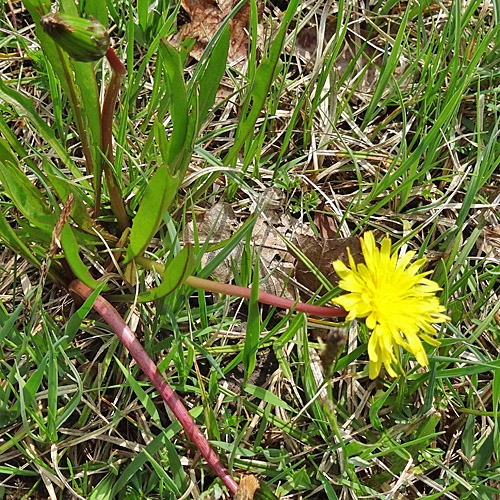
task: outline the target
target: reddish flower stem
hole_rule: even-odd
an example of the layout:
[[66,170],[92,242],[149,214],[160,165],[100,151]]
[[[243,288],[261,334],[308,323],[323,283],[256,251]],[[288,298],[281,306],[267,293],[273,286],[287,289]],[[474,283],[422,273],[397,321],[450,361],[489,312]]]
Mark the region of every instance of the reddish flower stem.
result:
[[[295,301],[264,292],[259,291],[258,302],[286,309],[292,309],[295,311],[315,315],[329,317],[338,317],[347,316],[347,312],[343,308],[339,308],[313,305]],[[236,296],[241,298],[250,299],[251,289],[239,286],[221,283],[192,276],[190,276],[185,280],[184,284],[192,287],[226,295]]]
[[[347,312],[342,308],[318,306],[295,301],[264,292],[259,291],[258,302],[282,308],[319,316],[330,317],[342,317],[347,316]],[[185,279],[184,284],[193,287],[216,293],[250,299],[251,289],[239,286],[217,282],[193,276],[189,276]],[[148,269],[153,269],[162,276],[165,271],[165,266],[162,264],[141,256],[135,258],[135,262]],[[114,299],[119,300],[125,297],[121,296]]]
[[126,75],[127,71],[125,66],[116,54],[116,53],[113,48],[110,47],[107,51],[106,53],[106,57],[113,71],[120,75]]
[[[213,470],[232,494],[236,493],[238,486],[234,479],[225,468],[203,434],[197,426],[189,413],[170,386],[164,379],[153,360],[149,357],[138,340],[113,306],[106,300],[99,295],[95,301],[93,307],[110,326],[152,383],[183,427],[186,433],[198,449]],[[86,300],[94,291],[76,279],[70,283],[69,289]]]
[[[101,111],[101,148],[106,157],[102,162],[102,168],[104,172],[112,209],[117,219],[118,224],[121,230],[123,230],[130,225],[123,201],[120,188],[115,177],[115,173],[112,167],[115,161],[112,142],[112,130],[114,115],[114,111],[118,98],[122,83],[127,71],[125,67],[118,57],[113,49],[110,47],[106,53],[106,57],[112,69],[112,74],[105,95]],[[99,216],[100,210],[101,186],[101,178],[95,179],[95,217]]]

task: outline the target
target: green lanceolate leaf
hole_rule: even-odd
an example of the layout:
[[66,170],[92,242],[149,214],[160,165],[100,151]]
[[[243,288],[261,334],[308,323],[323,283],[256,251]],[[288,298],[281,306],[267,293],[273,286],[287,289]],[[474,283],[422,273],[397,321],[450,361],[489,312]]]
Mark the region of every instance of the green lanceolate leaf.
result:
[[79,253],[80,249],[76,238],[70,225],[66,223],[61,233],[61,244],[66,258],[72,270],[77,278],[93,290],[103,283],[96,280],[89,275],[89,270],[80,257]]
[[[36,26],[36,34],[45,55],[58,78],[64,94],[67,98],[75,119],[75,123],[84,149],[90,148],[91,157],[86,154],[87,168],[90,173],[98,165],[101,160],[99,149],[101,144],[100,138],[99,93],[92,64],[79,62],[74,59],[70,61],[66,52],[60,48],[41,26],[41,17],[50,10],[50,3],[45,0],[34,1],[26,0],[22,3],[28,10]],[[75,3],[70,0],[61,0],[61,8],[66,14],[78,15]],[[80,177],[76,169],[69,167],[75,177]],[[85,180],[81,184],[90,187],[89,181]],[[88,9],[89,14],[95,13],[95,9]],[[102,5],[98,8],[102,15]],[[65,158],[60,157],[66,163]],[[34,125],[39,129],[38,124]],[[55,151],[60,155],[59,151]]]
[[213,49],[207,61],[205,69],[198,78],[199,122],[199,127],[205,119],[210,109],[214,104],[217,91],[219,87],[220,81],[225,72],[227,56],[229,48],[230,30],[226,27]]
[[[90,145],[92,152],[96,177],[98,176],[97,168],[100,164],[101,159],[100,152],[101,145],[100,108],[99,90],[96,84],[96,78],[93,66],[73,59],[71,63],[74,71],[75,78],[75,82],[79,90],[79,94],[78,99],[81,99],[80,110],[82,113],[82,121],[88,123],[88,127],[87,131],[89,135]],[[85,12],[96,19],[103,25],[107,26],[107,10],[104,0],[97,0],[85,3]],[[66,14],[73,16],[78,16],[78,10],[74,0],[61,0],[60,5],[62,10]]]
[[36,129],[41,138],[48,143],[50,147],[54,149],[59,158],[72,173],[77,178],[81,177],[81,173],[71,159],[66,150],[57,139],[53,131],[40,117],[35,110],[30,99],[25,97],[18,92],[8,87],[0,79],[0,98],[13,107],[19,116],[25,116],[32,124]]
[[147,292],[139,294],[138,298],[138,302],[146,302],[158,299],[167,296],[180,286],[184,282],[186,278],[192,274],[195,266],[195,262],[194,249],[190,246],[185,246],[181,251],[171,262],[167,267],[162,275],[162,283],[157,287]]
[[138,255],[142,254],[156,232],[162,220],[165,213],[175,198],[180,182],[178,178],[171,175],[165,166],[161,165],[153,176],[148,185],[137,214],[134,218],[130,235],[129,245],[126,254],[124,263],[128,262]]
[[[85,12],[92,16],[98,20],[104,25],[107,23],[108,14],[105,0],[87,0],[85,4]],[[64,5],[64,2],[61,3]]]
[[172,123],[172,132],[170,138],[166,139],[163,127],[159,124],[154,127],[164,164],[160,166],[149,183],[136,216],[134,218],[130,235],[130,240],[125,259],[125,263],[142,253],[145,249],[158,229],[165,213],[175,198],[177,191],[184,176],[192,151],[192,139],[194,132],[192,120],[196,120],[196,116],[189,117],[189,109],[180,56],[174,48],[166,44],[161,44],[160,49],[165,69],[168,77],[170,94],[174,97],[169,100]]
[[163,63],[169,84],[169,90],[171,95],[170,106],[170,110],[173,128],[171,135],[168,141],[168,145],[165,156],[161,155],[166,163],[173,176],[181,169],[187,145],[192,141],[188,136],[189,120],[194,118],[189,116],[189,107],[181,60],[178,51],[168,44],[164,43],[159,45]]
[[9,248],[38,268],[42,264],[36,257],[13,229],[7,221],[2,211],[0,211],[0,240]]
[[23,172],[15,165],[11,161],[0,162],[0,181],[7,194],[17,209],[32,223],[38,227],[45,228],[51,232],[56,220],[51,208],[46,204],[45,199],[35,186],[29,180]]
[[[10,162],[16,165],[18,164],[18,160],[16,156],[13,152],[13,149],[9,143],[4,139],[0,136],[0,162]],[[2,132],[5,129],[1,128]],[[22,151],[22,146],[21,149]]]

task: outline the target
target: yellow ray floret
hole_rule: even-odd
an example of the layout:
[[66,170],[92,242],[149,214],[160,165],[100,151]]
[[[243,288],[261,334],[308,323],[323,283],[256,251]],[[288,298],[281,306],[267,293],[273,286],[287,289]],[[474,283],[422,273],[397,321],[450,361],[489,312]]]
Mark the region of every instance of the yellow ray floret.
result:
[[384,238],[380,248],[376,245],[372,231],[368,231],[360,240],[365,263],[356,264],[348,248],[350,269],[339,260],[333,262],[334,269],[340,278],[339,287],[349,293],[333,299],[335,303],[343,307],[348,312],[347,321],[357,318],[365,318],[366,325],[372,332],[368,343],[369,369],[370,378],[377,378],[383,363],[390,377],[397,376],[392,364],[398,364],[398,345],[402,347],[414,355],[418,362],[423,366],[428,364],[427,356],[420,339],[439,347],[439,342],[429,335],[435,335],[436,331],[432,324],[450,320],[436,295],[437,291],[441,290],[435,282],[426,278],[430,272],[418,273],[427,259],[419,259],[410,264],[416,252],[411,251],[398,255],[397,251],[391,255],[391,238]]

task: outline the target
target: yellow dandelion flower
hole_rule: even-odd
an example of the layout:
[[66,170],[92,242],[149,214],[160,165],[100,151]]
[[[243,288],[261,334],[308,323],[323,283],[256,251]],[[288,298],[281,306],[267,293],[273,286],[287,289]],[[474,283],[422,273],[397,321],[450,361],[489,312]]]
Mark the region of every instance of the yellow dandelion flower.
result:
[[399,365],[398,346],[402,347],[414,355],[418,362],[425,367],[428,363],[427,356],[422,344],[421,339],[434,346],[440,346],[439,342],[429,335],[435,335],[436,331],[432,324],[450,320],[435,293],[441,289],[435,282],[426,278],[430,272],[418,273],[426,259],[422,258],[410,263],[416,252],[410,251],[399,255],[395,251],[391,256],[391,240],[387,236],[378,249],[373,234],[370,230],[360,240],[365,263],[356,264],[348,248],[350,269],[339,260],[333,262],[334,269],[340,278],[339,287],[348,292],[334,299],[335,303],[343,307],[348,312],[347,321],[357,318],[365,318],[366,325],[372,332],[368,343],[369,373],[371,380],[377,377],[383,363],[390,377],[397,376],[392,364]]

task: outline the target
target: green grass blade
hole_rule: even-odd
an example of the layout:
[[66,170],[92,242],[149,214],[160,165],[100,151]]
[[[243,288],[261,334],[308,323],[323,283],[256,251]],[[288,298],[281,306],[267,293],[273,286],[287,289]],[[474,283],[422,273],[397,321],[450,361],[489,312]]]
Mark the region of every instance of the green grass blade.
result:
[[[158,452],[167,440],[171,440],[182,428],[181,424],[177,421],[175,421],[165,429],[148,444],[132,461],[121,473],[120,476],[112,488],[112,493],[114,497],[120,491],[129,483],[148,460],[148,457]],[[202,407],[196,407],[189,411],[194,420],[203,412]]]
[[183,492],[187,489],[187,484],[186,475],[182,466],[180,457],[175,447],[168,439],[165,443],[165,446],[167,450],[170,469],[173,475],[173,478],[176,486],[179,491]]
[[245,392],[266,402],[274,406],[278,406],[286,410],[291,413],[295,413],[295,410],[280,398],[276,395],[269,391],[261,387],[256,386],[251,384],[246,384],[244,388]]
[[262,60],[255,73],[255,79],[247,99],[247,103],[251,104],[251,108],[247,115],[241,118],[239,122],[238,127],[233,145],[224,159],[224,165],[231,165],[236,159],[241,148],[254,130],[256,122],[266,102],[269,90],[279,71],[280,59],[289,24],[296,12],[300,3],[300,0],[291,0],[289,3],[278,32],[273,42],[267,57]]
[[[178,3],[174,10],[163,25],[160,31],[148,47],[146,54],[141,63],[137,71],[130,70],[133,76],[133,80],[130,85],[129,98],[132,102],[135,100],[140,90],[143,80],[143,76],[148,64],[152,61],[150,60],[157,50],[162,38],[166,37],[172,28],[177,16],[180,7],[180,3]],[[159,116],[159,118],[163,118],[163,116]]]
[[108,474],[98,483],[96,487],[94,487],[90,496],[89,495],[89,500],[110,500],[113,498],[112,494],[112,484],[116,477],[112,474]]
[[82,323],[92,309],[92,307],[98,295],[102,292],[105,287],[105,283],[103,282],[99,284],[99,285],[84,303],[80,307],[69,319],[67,323],[64,331],[64,335],[66,338],[65,343],[62,347],[67,347],[72,341],[74,337],[77,333]]
[[394,77],[394,71],[398,65],[401,54],[401,47],[403,39],[407,34],[407,25],[411,10],[409,9],[405,9],[403,19],[402,17],[398,32],[393,45],[390,51],[390,55],[384,60],[376,86],[365,114],[365,115],[361,128],[363,131],[366,127],[373,119],[376,114],[375,111],[380,104],[381,98],[389,83]]
[[127,368],[121,363],[119,359],[115,357],[115,361],[118,365],[122,371],[126,378],[127,382],[130,386],[139,400],[158,427],[162,428],[161,418],[160,417],[158,411],[153,402],[150,396],[147,394]]
[[16,320],[25,305],[21,302],[16,309],[8,316],[5,322],[4,321],[0,330],[0,345],[2,344],[5,337],[14,330]]
[[48,342],[48,358],[46,375],[48,388],[47,407],[47,437],[53,442],[57,442],[57,429],[56,424],[58,401],[58,364],[56,355],[54,351],[52,342]]
[[176,498],[180,498],[182,495],[174,481],[165,471],[163,467],[158,464],[154,457],[150,455],[147,451],[143,451],[147,457],[149,462],[152,466],[156,472],[159,478],[164,482],[168,489],[168,490],[173,492]]
[[260,309],[258,300],[259,292],[259,269],[258,264],[259,260],[257,258],[257,264],[254,268],[250,299],[248,303],[248,316],[244,347],[243,351],[244,379],[244,385],[247,383],[255,368],[258,347],[261,329],[260,326]]
[[[209,277],[212,273],[230,254],[248,233],[252,231],[254,225],[256,220],[256,216],[250,218],[232,235],[230,239],[226,241],[222,249],[197,275],[198,277],[205,278]],[[201,254],[199,258],[201,261]]]
[[493,377],[492,397],[493,405],[493,410],[495,422],[493,432],[493,441],[495,453],[499,456],[500,452],[500,418],[499,414],[500,396],[500,371],[495,371]]
[[22,95],[18,92],[10,88],[0,80],[0,98],[11,106],[19,115],[27,118],[33,125],[42,138],[52,147],[60,159],[76,178],[80,177],[81,173],[71,159],[68,153],[56,137],[54,131],[43,121],[35,110],[30,99]]

